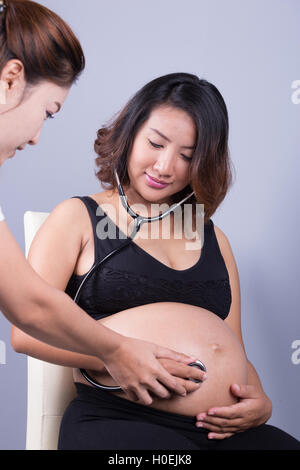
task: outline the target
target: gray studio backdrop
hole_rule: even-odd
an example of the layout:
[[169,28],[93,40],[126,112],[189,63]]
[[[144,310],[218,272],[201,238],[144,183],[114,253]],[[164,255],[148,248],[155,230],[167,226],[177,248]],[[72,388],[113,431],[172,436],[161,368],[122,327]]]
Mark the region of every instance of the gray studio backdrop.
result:
[[[177,71],[194,73],[216,85],[227,103],[230,120],[230,150],[236,173],[235,184],[213,217],[213,221],[227,236],[231,244],[239,270],[242,300],[242,330],[248,358],[255,366],[265,390],[273,403],[273,414],[269,423],[279,427],[300,439],[299,391],[300,387],[299,268],[300,211],[299,202],[299,173],[300,75],[299,44],[300,1],[296,0],[188,0],[184,3],[180,0],[109,0],[41,0],[41,3],[57,12],[72,26],[82,42],[87,57],[87,69],[79,82],[72,90],[61,112],[51,121],[46,121],[39,146],[27,149],[5,164],[0,170],[0,201],[13,234],[24,250],[23,215],[26,210],[50,211],[61,201],[72,196],[93,194],[101,189],[94,175],[94,161],[93,144],[97,129],[116,113],[141,86],[155,77]],[[26,429],[27,367],[26,356],[14,352],[10,344],[10,323],[1,315],[0,322],[0,394],[0,449],[24,449]]]

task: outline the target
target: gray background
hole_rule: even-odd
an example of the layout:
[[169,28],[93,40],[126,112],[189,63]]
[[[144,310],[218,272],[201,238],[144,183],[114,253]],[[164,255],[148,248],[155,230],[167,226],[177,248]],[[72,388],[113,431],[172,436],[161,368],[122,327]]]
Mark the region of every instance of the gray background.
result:
[[[255,366],[266,392],[273,402],[273,414],[269,423],[279,427],[300,439],[299,412],[300,366],[292,363],[292,341],[300,339],[299,322],[299,212],[299,141],[300,104],[292,103],[292,81],[300,79],[299,40],[300,1],[296,0],[186,0],[118,1],[84,0],[45,0],[40,2],[56,11],[72,26],[82,42],[87,57],[87,69],[55,120],[46,122],[39,146],[27,149],[5,164],[0,173],[0,199],[8,224],[19,243],[24,248],[23,215],[26,210],[50,211],[61,201],[74,195],[88,195],[102,190],[94,175],[93,144],[97,129],[125,104],[129,97],[148,81],[163,74],[181,71],[193,73],[215,84],[223,95],[229,111],[231,156],[236,170],[235,185],[212,219],[229,238],[239,270],[242,299],[242,328],[248,358]],[[14,353],[10,345],[10,325],[6,319],[0,317],[0,339],[6,343],[6,365],[0,365],[0,449],[25,449],[27,384],[26,356]]]

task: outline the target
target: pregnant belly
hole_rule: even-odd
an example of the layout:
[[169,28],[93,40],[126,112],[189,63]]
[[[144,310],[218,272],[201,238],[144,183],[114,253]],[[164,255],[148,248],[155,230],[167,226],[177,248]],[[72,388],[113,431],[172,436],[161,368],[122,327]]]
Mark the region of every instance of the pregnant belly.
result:
[[[229,326],[215,314],[205,309],[191,305],[173,302],[161,302],[141,306],[121,311],[111,316],[98,320],[109,328],[123,335],[148,341],[196,357],[205,364],[207,371],[207,379],[201,383],[197,390],[189,393],[184,397],[173,394],[171,398],[165,399],[154,397],[150,407],[174,413],[191,416],[214,406],[226,406],[236,403],[237,399],[230,393],[230,385],[234,383],[246,384],[248,375],[247,359],[239,341]],[[117,385],[104,367],[103,373],[97,375],[97,381],[106,385]],[[76,368],[74,374],[74,380],[89,385]],[[124,391],[118,392],[107,392],[129,400]]]

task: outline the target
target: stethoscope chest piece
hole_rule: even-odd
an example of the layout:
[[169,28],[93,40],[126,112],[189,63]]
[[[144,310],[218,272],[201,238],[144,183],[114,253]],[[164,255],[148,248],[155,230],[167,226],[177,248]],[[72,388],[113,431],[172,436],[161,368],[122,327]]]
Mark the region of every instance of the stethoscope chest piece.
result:
[[[188,365],[192,367],[196,367],[202,370],[202,371],[206,372],[206,368],[204,364],[199,360],[198,359],[196,361],[188,364]],[[197,379],[191,378],[188,379],[196,383],[200,383],[201,381]]]

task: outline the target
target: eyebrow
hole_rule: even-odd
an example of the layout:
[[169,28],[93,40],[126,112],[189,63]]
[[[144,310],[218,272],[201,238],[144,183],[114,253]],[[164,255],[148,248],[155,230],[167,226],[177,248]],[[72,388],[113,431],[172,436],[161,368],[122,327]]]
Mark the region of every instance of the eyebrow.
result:
[[61,104],[59,102],[55,102],[55,104],[56,104],[58,108],[56,112],[58,113],[59,112],[61,108]]
[[[163,138],[169,142],[170,142],[172,141],[158,130],[153,128],[149,128],[154,131]],[[194,149],[197,147],[193,146],[183,146],[181,148],[190,149]]]

